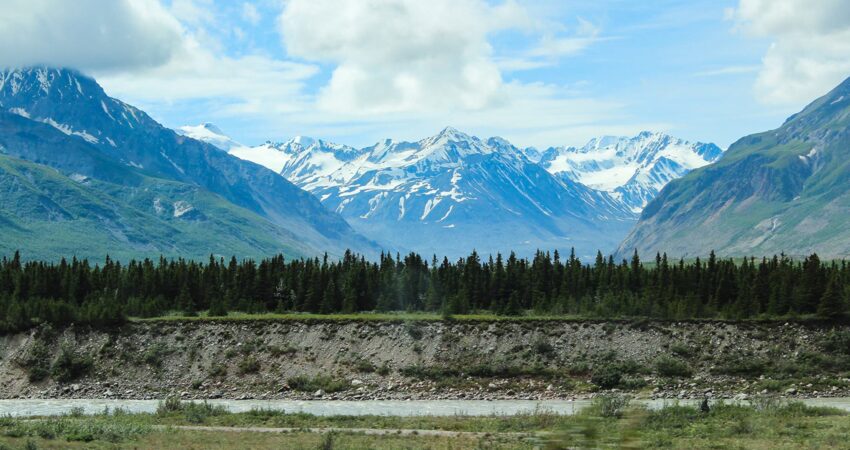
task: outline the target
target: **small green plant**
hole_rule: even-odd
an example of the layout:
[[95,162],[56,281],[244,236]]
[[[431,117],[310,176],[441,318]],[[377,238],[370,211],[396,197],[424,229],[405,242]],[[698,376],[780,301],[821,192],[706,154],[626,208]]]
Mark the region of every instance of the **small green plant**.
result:
[[679,356],[685,358],[689,358],[695,355],[696,351],[694,348],[683,343],[675,343],[670,346],[670,350],[674,355]]
[[547,341],[541,339],[534,343],[534,351],[538,354],[545,357],[549,357],[553,355],[555,351],[554,347]]
[[248,374],[255,373],[259,372],[260,368],[260,363],[255,357],[251,356],[247,356],[238,363],[238,369],[241,374]]
[[657,373],[662,376],[669,377],[687,377],[691,376],[692,372],[691,368],[685,363],[677,359],[669,357],[662,357],[655,361],[655,368]]
[[369,361],[363,359],[359,359],[354,362],[354,369],[359,372],[364,373],[370,373],[375,372],[376,368],[374,364]]
[[619,386],[623,375],[622,371],[619,366],[612,364],[604,364],[594,368],[591,377],[591,382],[602,389],[612,389]]
[[53,378],[60,382],[65,382],[72,381],[85,375],[92,369],[93,362],[90,356],[78,354],[70,344],[66,343],[60,347],[59,355],[51,368],[51,374]]
[[413,322],[405,322],[405,329],[407,333],[412,339],[417,340],[422,339],[424,333],[423,332],[421,326]]
[[768,361],[762,358],[748,357],[737,355],[728,358],[719,362],[711,371],[716,374],[747,376],[757,376],[763,374],[768,371],[770,364]]
[[18,361],[18,365],[27,370],[29,382],[37,382],[47,378],[50,374],[50,356],[48,347],[40,340],[34,342],[30,347],[26,355]]
[[595,415],[606,418],[620,418],[625,410],[629,405],[631,401],[631,396],[612,394],[610,395],[599,395],[593,398],[591,405],[587,411],[588,414]]
[[146,364],[156,369],[162,368],[163,359],[171,352],[166,345],[162,343],[155,343],[146,349],[141,356],[141,360]]
[[267,348],[268,351],[272,356],[277,357],[284,355],[292,355],[298,352],[297,348],[288,345],[283,347],[275,345],[269,345]]
[[387,363],[383,364],[377,368],[376,372],[380,375],[382,376],[386,376],[390,374],[391,370]]
[[209,376],[215,378],[221,378],[227,376],[227,370],[226,365],[213,363],[210,367],[208,371]]
[[305,392],[313,392],[321,390],[326,393],[332,393],[342,391],[349,387],[348,383],[328,376],[319,375],[314,377],[300,376],[289,378],[287,381],[290,387],[295,390]]

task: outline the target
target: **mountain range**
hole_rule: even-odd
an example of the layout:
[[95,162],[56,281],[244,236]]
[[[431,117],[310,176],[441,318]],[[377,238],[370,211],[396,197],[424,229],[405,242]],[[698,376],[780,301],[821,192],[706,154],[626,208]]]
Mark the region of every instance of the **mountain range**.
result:
[[620,247],[619,253],[625,255],[636,249],[641,252],[665,251],[671,255],[689,257],[704,255],[712,249],[723,255],[768,255],[782,253],[799,256],[815,252],[826,257],[843,258],[850,254],[850,121],[850,78],[789,118],[777,129],[747,136],[735,142],[718,163],[695,170],[682,178],[671,182],[644,210],[639,222]]
[[341,255],[347,248],[370,256],[382,251],[411,251],[456,257],[475,249],[484,254],[514,250],[525,256],[539,249],[575,250],[584,258],[614,249],[623,257],[636,249],[644,254],[662,251],[677,258],[704,255],[711,249],[728,256],[817,253],[829,257],[844,257],[850,252],[850,193],[850,79],[773,130],[743,137],[725,152],[713,144],[685,141],[662,133],[642,132],[632,137],[602,136],[580,147],[522,148],[500,137],[481,138],[447,127],[433,136],[410,142],[389,139],[361,148],[306,137],[245,147],[212,124],[167,129],[139,109],[108,96],[96,81],[73,70],[40,68],[0,70],[0,254],[22,249],[32,258],[54,259],[63,256],[130,258],[161,255],[204,259],[211,254],[253,257],[281,252],[292,256]]
[[[250,147],[237,144],[212,124],[182,127],[180,131],[209,142],[238,157],[264,165],[319,198],[329,208],[339,213],[361,234],[396,249],[410,249],[430,254],[459,256],[474,248],[483,253],[512,250],[528,255],[539,248],[578,249],[580,256],[593,256],[598,249],[609,251],[616,247],[634,223],[642,206],[672,179],[719,158],[723,153],[715,144],[694,144],[659,133],[644,132],[633,138],[603,136],[580,148],[550,148],[541,152],[534,148],[520,148],[499,137],[482,139],[448,127],[433,136],[414,142],[400,142],[388,139],[362,149],[301,136],[285,142]],[[591,183],[603,179],[608,183]]]
[[93,79],[68,69],[31,68],[0,71],[0,193],[0,222],[4,231],[0,244],[0,253],[8,254],[20,248],[30,257],[51,259],[72,255],[101,258],[108,253],[114,257],[177,256],[200,258],[213,254],[257,257],[281,251],[291,255],[340,254],[347,248],[374,254],[379,247],[356,233],[341,216],[327,210],[312,196],[266,168],[231,156],[212,145],[178,134],[154,121],[144,112],[107,95]]

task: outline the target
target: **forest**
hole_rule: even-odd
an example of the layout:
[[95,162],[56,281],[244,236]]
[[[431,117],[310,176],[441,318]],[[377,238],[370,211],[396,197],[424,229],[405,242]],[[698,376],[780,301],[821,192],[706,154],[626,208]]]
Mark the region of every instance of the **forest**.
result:
[[716,319],[743,319],[813,317],[836,320],[847,317],[850,288],[850,268],[845,261],[821,261],[815,253],[799,261],[780,254],[769,258],[720,259],[712,252],[707,259],[669,261],[664,254],[645,264],[637,254],[618,262],[599,253],[594,261],[583,262],[572,253],[565,259],[559,253],[538,251],[532,259],[498,255],[484,259],[476,252],[452,262],[446,258],[426,260],[414,252],[405,256],[384,254],[375,262],[348,251],[341,259],[321,258],[287,260],[282,254],[258,261],[210,257],[208,262],[166,259],[119,262],[106,257],[102,264],[74,259],[57,262],[23,261],[19,252],[0,261],[0,332],[22,331],[42,323],[63,326],[72,323],[100,326],[120,323],[130,317],[153,317],[176,314],[222,316],[233,310],[248,313],[280,312],[349,313],[380,311],[439,312],[446,317],[476,312],[508,316],[537,315],[597,318]]

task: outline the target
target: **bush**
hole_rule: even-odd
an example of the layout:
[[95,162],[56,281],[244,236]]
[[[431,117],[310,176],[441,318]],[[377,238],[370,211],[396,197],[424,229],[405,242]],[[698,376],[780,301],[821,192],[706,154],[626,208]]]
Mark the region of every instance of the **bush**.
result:
[[210,366],[208,373],[210,377],[219,378],[223,377],[227,375],[227,369],[225,365],[221,364],[214,364]]
[[159,403],[155,415],[166,416],[182,413],[187,422],[196,424],[205,422],[207,417],[223,415],[228,413],[227,408],[222,405],[212,405],[204,401],[203,403],[189,402],[182,402],[178,397],[169,397]]
[[246,357],[238,363],[239,372],[242,374],[257,373],[260,369],[260,362],[256,358],[252,356]]
[[157,369],[161,368],[163,360],[170,352],[166,345],[160,343],[156,343],[145,350],[141,357],[141,360],[152,367]]
[[314,392],[320,390],[326,393],[332,393],[342,391],[349,387],[347,382],[326,376],[319,375],[315,377],[299,376],[288,379],[288,383],[291,388],[298,391],[307,392]]
[[548,357],[553,355],[555,351],[554,347],[550,343],[542,339],[537,341],[534,345],[534,349],[536,353],[542,356]]
[[51,374],[56,381],[63,382],[72,381],[83,376],[89,372],[93,366],[93,362],[90,356],[77,354],[70,344],[63,344],[60,349],[59,356],[53,364],[51,368]]
[[593,398],[591,404],[586,413],[606,418],[617,418],[621,417],[624,411],[629,405],[631,400],[631,396],[621,395],[600,395]]
[[756,376],[764,373],[769,369],[769,364],[766,360],[758,358],[736,356],[721,362],[715,367],[711,371],[716,374],[747,376]]
[[29,381],[34,382],[40,381],[48,377],[50,373],[50,356],[48,347],[42,341],[35,341],[30,347],[26,355],[18,361],[18,365],[27,370]]
[[412,322],[405,322],[405,328],[409,336],[415,340],[420,340],[423,336],[423,331],[419,325]]
[[696,351],[694,348],[682,343],[675,343],[670,346],[670,351],[674,354],[681,357],[685,358],[689,358],[695,355]]
[[271,355],[276,357],[283,355],[289,355],[296,354],[298,350],[292,346],[286,346],[282,347],[274,345],[269,345],[267,349]]
[[662,357],[656,360],[655,366],[657,373],[662,376],[669,377],[687,377],[691,376],[692,372],[691,368],[685,363],[677,359],[669,357]]
[[375,371],[376,367],[371,362],[361,359],[354,362],[354,369],[359,372],[364,373],[371,373]]
[[591,378],[592,383],[603,389],[612,389],[618,387],[620,384],[623,374],[619,366],[612,364],[606,364],[594,368]]
[[821,345],[824,351],[831,353],[835,353],[845,355],[850,355],[850,331],[844,330],[839,331],[832,328],[824,337],[821,342]]

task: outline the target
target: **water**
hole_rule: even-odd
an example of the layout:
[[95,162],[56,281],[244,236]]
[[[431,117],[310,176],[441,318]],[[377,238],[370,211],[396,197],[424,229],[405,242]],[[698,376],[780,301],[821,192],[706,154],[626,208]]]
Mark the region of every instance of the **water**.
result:
[[[242,412],[258,408],[281,410],[291,413],[300,412],[323,416],[334,415],[437,416],[468,415],[480,416],[487,415],[513,415],[532,412],[541,409],[567,415],[573,414],[590,405],[590,400],[545,400],[541,401],[513,400],[482,401],[478,400],[358,401],[331,401],[317,400],[305,401],[283,400],[217,400],[208,400],[211,405],[222,405],[232,412]],[[100,413],[107,409],[121,408],[128,412],[154,412],[159,401],[153,400],[64,399],[16,399],[12,400],[0,400],[0,416],[10,415],[15,416],[58,415],[67,414],[74,408],[82,408],[86,414]],[[814,406],[830,406],[850,411],[850,398],[820,398],[801,400],[806,404]],[[635,402],[653,409],[676,403],[676,400],[639,400]],[[678,404],[697,404],[699,400],[681,400]]]

